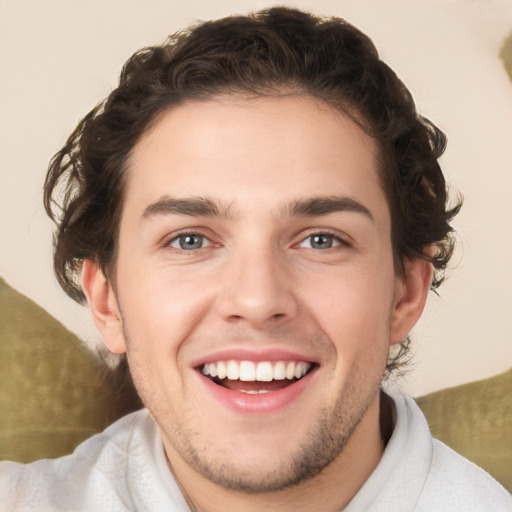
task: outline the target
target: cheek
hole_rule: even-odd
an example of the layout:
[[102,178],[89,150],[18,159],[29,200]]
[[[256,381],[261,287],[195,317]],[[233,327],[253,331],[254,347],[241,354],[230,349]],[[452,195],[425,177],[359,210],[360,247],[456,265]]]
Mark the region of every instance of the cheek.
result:
[[321,328],[335,346],[338,353],[338,359],[343,364],[349,364],[350,359],[357,357],[359,353],[382,353],[387,354],[390,338],[390,324],[393,300],[393,280],[383,276],[390,275],[368,269],[355,272],[339,272],[323,282],[323,286],[316,286],[313,293],[309,294],[307,300],[310,311]]
[[147,273],[143,276],[134,274],[125,278],[123,288],[120,293],[123,318],[127,320],[126,325],[133,344],[142,345],[138,340],[146,340],[141,349],[147,351],[176,350],[181,342],[195,327],[207,308],[206,304],[209,300],[208,288],[195,280],[181,276],[166,276],[165,273],[155,272],[155,274]]
[[393,274],[388,268],[386,272],[373,264],[354,268],[336,268],[324,275],[318,274],[304,277],[300,292],[303,299],[322,316],[327,316],[332,324],[337,321],[343,325],[362,322],[363,331],[365,330],[364,325],[380,324],[383,317],[389,317],[394,295],[394,281]]

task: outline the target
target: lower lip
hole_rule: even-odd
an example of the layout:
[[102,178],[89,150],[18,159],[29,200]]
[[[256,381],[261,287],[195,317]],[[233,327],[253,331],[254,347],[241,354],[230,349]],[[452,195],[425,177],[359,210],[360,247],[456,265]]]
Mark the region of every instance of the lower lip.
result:
[[213,397],[224,405],[238,413],[257,414],[274,413],[286,407],[296,400],[305,390],[316,372],[316,368],[309,374],[297,381],[279,390],[266,393],[256,394],[250,394],[234,390],[228,389],[216,384],[209,379],[198,372],[200,380],[207,390]]

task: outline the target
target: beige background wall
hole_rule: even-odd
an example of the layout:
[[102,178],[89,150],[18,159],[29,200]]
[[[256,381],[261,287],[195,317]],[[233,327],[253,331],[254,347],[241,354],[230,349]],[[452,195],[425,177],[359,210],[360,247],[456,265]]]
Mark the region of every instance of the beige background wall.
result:
[[[371,36],[386,61],[396,70],[413,92],[421,112],[432,118],[449,135],[449,147],[442,161],[448,180],[465,194],[465,207],[456,223],[461,242],[452,276],[440,289],[440,298],[431,296],[426,313],[415,331],[415,371],[400,385],[415,395],[492,375],[512,366],[512,116],[512,87],[498,58],[499,45],[512,28],[512,3],[508,0],[319,0],[283,1],[279,4],[294,5],[320,13],[342,15]],[[270,6],[273,2],[254,0],[165,0],[0,0],[0,275],[21,292],[35,300],[67,326],[92,344],[98,339],[86,309],[74,305],[57,286],[51,270],[51,227],[41,207],[41,190],[48,159],[59,149],[79,118],[112,89],[123,61],[137,48],[162,41],[166,35],[194,21]]]

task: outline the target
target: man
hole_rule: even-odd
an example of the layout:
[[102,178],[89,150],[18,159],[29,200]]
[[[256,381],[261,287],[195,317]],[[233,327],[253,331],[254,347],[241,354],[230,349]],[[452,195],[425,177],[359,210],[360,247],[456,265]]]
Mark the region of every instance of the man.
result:
[[140,50],[125,64],[118,88],[83,120],[50,165],[45,188],[45,205],[56,224],[55,269],[61,285],[75,301],[87,300],[98,329],[111,353],[126,355],[134,382],[146,409],[127,416],[65,458],[28,465],[2,463],[1,495],[7,510],[154,511],[365,511],[512,510],[510,495],[487,474],[431,438],[423,416],[410,397],[385,395],[380,384],[408,347],[408,333],[421,315],[429,288],[438,286],[453,249],[450,222],[459,207],[448,208],[445,182],[437,162],[446,142],[438,128],[417,114],[409,92],[379,57],[369,38],[340,19],[319,19],[295,10],[276,8],[253,15],[205,23],[170,38],[163,46]]

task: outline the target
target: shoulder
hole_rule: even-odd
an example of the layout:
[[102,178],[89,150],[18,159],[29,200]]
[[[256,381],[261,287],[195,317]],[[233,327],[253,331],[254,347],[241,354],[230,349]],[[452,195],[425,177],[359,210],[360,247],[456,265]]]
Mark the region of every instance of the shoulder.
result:
[[458,511],[507,512],[512,511],[512,495],[485,471],[460,455],[438,440],[433,439],[433,455],[430,470],[419,503],[419,510],[432,509],[436,504],[448,510]]
[[413,399],[404,395],[394,402],[402,405],[402,415],[406,409],[409,419],[409,433],[417,433],[421,431],[424,438],[424,444],[428,442],[431,447],[429,454],[430,460],[423,487],[418,499],[416,510],[423,511],[449,510],[450,512],[463,511],[499,512],[512,511],[512,495],[485,471],[456,452],[440,441],[432,438],[424,415]]
[[[101,433],[90,438],[77,447],[73,453],[62,458],[40,460],[30,464],[7,462],[0,462],[0,498],[6,510],[36,510],[40,511],[61,510],[83,510],[77,504],[89,504],[96,499],[99,505],[120,507],[116,510],[126,510],[121,507],[125,485],[123,481],[129,452],[137,451],[137,447],[146,443],[145,437],[152,420],[147,411],[141,410],[122,418]],[[73,496],[73,503],[68,502]]]
[[[394,462],[393,481],[396,487],[393,492],[397,503],[402,503],[402,498],[407,495],[409,509],[418,512],[435,512],[439,511],[460,512],[512,512],[512,498],[509,492],[505,489],[485,471],[460,455],[438,440],[432,438],[427,422],[421,410],[412,397],[400,393],[391,395],[395,403],[397,415],[395,429],[389,447],[395,454]],[[388,478],[387,485],[391,484]]]

